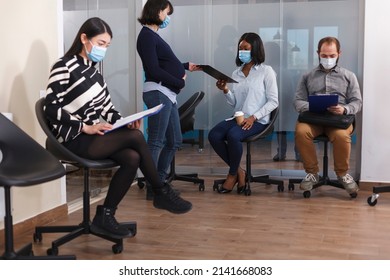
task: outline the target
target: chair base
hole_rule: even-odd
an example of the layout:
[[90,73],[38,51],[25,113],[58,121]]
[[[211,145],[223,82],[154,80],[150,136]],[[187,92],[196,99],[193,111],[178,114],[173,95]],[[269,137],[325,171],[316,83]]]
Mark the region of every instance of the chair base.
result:
[[73,260],[77,258],[73,255],[53,256],[35,256],[32,247],[32,243],[29,243],[17,251],[14,250],[13,222],[11,202],[11,186],[4,186],[4,195],[5,206],[4,229],[4,243],[5,251],[0,257],[0,259],[9,260],[31,260],[36,259],[47,260],[51,259],[66,260]]
[[29,243],[17,251],[8,252],[4,252],[4,253],[0,258],[0,260],[76,260],[76,256],[74,255],[70,255],[50,256],[35,256],[33,251],[32,248],[32,243]]
[[[84,222],[77,226],[70,225],[68,226],[46,226],[36,227],[35,232],[33,238],[35,242],[42,242],[42,233],[59,233],[68,232],[68,234],[57,239],[52,242],[51,247],[47,250],[47,254],[51,256],[58,256],[59,246],[69,242],[79,236],[86,234],[91,234],[115,243],[112,247],[112,250],[114,254],[122,253],[123,249],[123,237],[119,237],[115,235],[105,234],[100,233],[92,230],[90,222],[86,223]],[[127,227],[131,231],[131,235],[125,238],[136,236],[137,230],[137,226],[136,222],[128,222],[126,223],[122,223],[119,225]]]
[[383,193],[390,192],[390,186],[379,186],[377,187],[373,187],[373,193],[369,198],[368,196],[367,203],[371,206],[375,206],[377,203],[379,197],[379,193]]
[[[180,175],[176,173],[175,168],[175,159],[174,157],[170,165],[170,172],[167,177],[167,182],[170,183],[173,181],[179,181],[192,182],[195,184],[199,184],[199,191],[203,191],[205,190],[205,186],[204,179],[199,178],[197,173],[187,174],[182,174]],[[145,181],[147,180],[143,177],[141,177],[137,179],[137,184],[141,190],[145,185]]]
[[[205,190],[205,186],[204,179],[201,179],[199,178],[197,173],[187,174],[183,174],[179,175],[175,173],[176,174],[172,174],[167,178],[167,182],[170,183],[173,181],[179,181],[192,182],[195,184],[199,184],[199,191],[203,191]],[[145,178],[143,177],[141,177],[137,179],[137,184],[140,189],[142,189],[145,185]]]
[[[320,175],[319,180],[319,182],[313,186],[312,190],[308,190],[303,192],[303,196],[308,199],[311,195],[311,191],[315,189],[325,185],[332,186],[337,188],[344,189],[344,187],[338,181],[334,180],[332,180],[327,176],[321,177]],[[303,179],[289,179],[288,189],[290,190],[294,190],[294,184],[300,184],[302,180]],[[351,198],[355,198],[357,197],[357,193],[351,193],[350,196]]]
[[204,191],[205,189],[204,179],[201,179],[199,178],[197,173],[179,175],[175,173],[170,175],[169,176],[167,181],[170,183],[173,181],[180,181],[191,182],[195,184],[199,184],[199,191]]
[[[250,176],[250,180],[247,178],[244,190],[241,192],[243,193],[247,196],[251,195],[251,188],[250,184],[251,182],[262,183],[269,185],[274,184],[272,185],[277,185],[278,191],[279,192],[283,192],[284,190],[284,182],[281,180],[272,179],[267,175],[261,175],[259,176]],[[216,179],[218,180],[214,180],[213,189],[213,191],[219,190],[217,189],[222,186],[222,185],[225,181],[225,179]]]

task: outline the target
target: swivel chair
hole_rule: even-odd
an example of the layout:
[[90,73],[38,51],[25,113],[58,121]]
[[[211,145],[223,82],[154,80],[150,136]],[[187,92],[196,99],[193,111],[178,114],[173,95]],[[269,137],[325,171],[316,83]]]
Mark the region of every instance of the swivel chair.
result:
[[[278,191],[283,193],[284,189],[284,184],[283,180],[279,180],[271,179],[268,175],[252,176],[251,153],[251,144],[256,141],[267,137],[273,133],[274,128],[274,124],[278,115],[279,107],[278,107],[271,112],[270,121],[266,128],[261,132],[242,140],[243,143],[246,143],[246,182],[245,187],[243,191],[246,196],[251,195],[251,190],[250,183],[255,182],[268,184],[273,184],[277,185]],[[225,179],[219,179],[214,181],[213,190],[217,190],[224,183]]]
[[[194,131],[195,115],[195,109],[203,98],[205,94],[200,91],[192,95],[185,103],[180,106],[178,110],[179,112],[182,135],[187,132]],[[193,145],[198,144],[200,153],[204,147],[204,130],[200,129],[199,132],[198,141],[194,138],[190,139],[183,139],[183,144],[189,144]]]
[[75,255],[61,256],[34,256],[32,248],[32,242],[26,245],[18,251],[14,251],[13,223],[11,201],[11,187],[26,187],[51,181],[65,175],[65,170],[61,163],[15,124],[0,113],[0,184],[4,189],[5,206],[4,229],[5,243],[4,241],[5,251],[0,259],[75,259]]
[[[200,91],[193,94],[184,104],[179,107],[178,111],[179,111],[181,130],[182,134],[194,130],[195,114],[195,110],[196,106],[200,103],[206,93]],[[170,165],[170,171],[168,175],[167,180],[169,182],[176,180],[189,182],[193,182],[195,184],[199,184],[199,191],[204,191],[205,187],[204,183],[204,179],[200,179],[196,173],[180,175],[176,173],[175,166],[175,156]],[[141,189],[144,185],[145,178],[141,177],[138,180],[138,185]],[[203,135],[200,135],[199,145],[200,149],[203,148]],[[194,142],[186,142],[192,144]]]
[[[91,227],[90,210],[90,199],[89,176],[90,169],[107,169],[116,167],[117,163],[114,161],[109,159],[99,160],[92,160],[80,157],[73,153],[62,145],[55,137],[51,131],[44,113],[44,98],[42,98],[37,101],[35,108],[37,118],[40,125],[47,137],[46,142],[46,149],[54,155],[61,162],[73,165],[83,170],[84,176],[83,203],[83,219],[80,224],[76,225],[50,226],[46,226],[36,227],[35,232],[33,237],[35,242],[42,241],[42,233],[53,233],[66,232],[66,235],[57,239],[52,242],[51,248],[47,250],[47,255],[57,255],[60,246],[74,239],[79,236],[86,234],[91,234],[115,243],[112,247],[113,253],[117,254],[122,252],[123,248],[123,238],[115,235],[108,235],[96,232],[95,233]],[[126,227],[130,230],[132,234],[130,237],[136,235],[136,222],[129,222],[127,223],[122,223],[121,226]]]
[[[338,188],[344,189],[344,188],[341,183],[340,183],[336,180],[332,180],[329,178],[328,171],[328,147],[329,139],[326,135],[322,134],[314,138],[313,141],[318,142],[323,142],[324,145],[323,164],[322,176],[319,177],[319,182],[313,186],[313,190],[321,186],[326,185],[332,186]],[[289,179],[289,183],[288,188],[290,190],[294,190],[294,184],[298,184],[303,180],[301,179]],[[311,195],[311,192],[312,191],[308,190],[303,192],[303,196],[308,199]],[[353,193],[349,195],[352,199],[357,197],[357,193]]]
[[[195,116],[195,110],[196,106],[200,103],[206,93],[199,91],[192,95],[184,104],[179,107],[179,111],[181,130],[182,134],[194,130]],[[181,174],[183,175],[176,174],[175,167],[175,156],[171,163],[170,168],[170,172],[168,176],[168,181],[178,180],[181,181],[192,182],[195,184],[199,184],[199,191],[204,191],[205,188],[203,179],[198,178],[198,174],[194,173],[190,174]],[[204,148],[203,147],[203,136],[201,133],[199,144],[200,149]]]

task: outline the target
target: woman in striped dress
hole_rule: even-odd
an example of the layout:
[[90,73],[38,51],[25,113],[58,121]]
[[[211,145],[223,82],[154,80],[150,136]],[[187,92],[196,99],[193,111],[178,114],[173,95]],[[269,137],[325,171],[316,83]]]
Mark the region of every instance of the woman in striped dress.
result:
[[92,159],[112,159],[118,163],[119,168],[112,177],[107,194],[103,204],[98,206],[92,225],[98,231],[125,236],[130,234],[128,229],[120,227],[114,216],[118,205],[129,189],[139,167],[152,186],[155,194],[153,203],[155,208],[164,209],[176,214],[188,212],[192,207],[191,203],[179,197],[168,185],[161,182],[143,134],[139,129],[140,125],[139,121],[105,134],[105,131],[110,130],[115,122],[122,118],[120,114],[113,105],[104,79],[95,66],[98,62],[102,61],[112,38],[112,31],[106,22],[99,18],[89,18],[81,27],[72,45],[65,55],[54,63],[50,74],[45,101],[45,114],[57,139],[67,148],[81,157]]

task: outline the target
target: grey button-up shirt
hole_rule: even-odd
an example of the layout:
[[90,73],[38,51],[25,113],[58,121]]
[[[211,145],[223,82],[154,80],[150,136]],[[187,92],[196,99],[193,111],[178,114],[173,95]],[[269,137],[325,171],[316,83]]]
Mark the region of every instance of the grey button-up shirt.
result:
[[294,103],[295,108],[298,113],[309,110],[308,95],[335,93],[339,94],[339,104],[345,107],[347,111],[347,114],[356,114],[361,110],[362,104],[362,100],[360,88],[355,74],[347,69],[337,66],[328,73],[319,66],[307,73],[303,75],[298,84],[295,96]]

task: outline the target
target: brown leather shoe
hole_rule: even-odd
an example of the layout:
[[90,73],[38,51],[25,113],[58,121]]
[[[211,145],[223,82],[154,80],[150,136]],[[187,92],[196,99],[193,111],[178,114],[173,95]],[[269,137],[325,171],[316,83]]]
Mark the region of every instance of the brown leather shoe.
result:
[[218,192],[221,193],[228,193],[232,191],[234,187],[237,182],[237,175],[232,175],[228,174],[226,179],[222,186],[218,189]]

